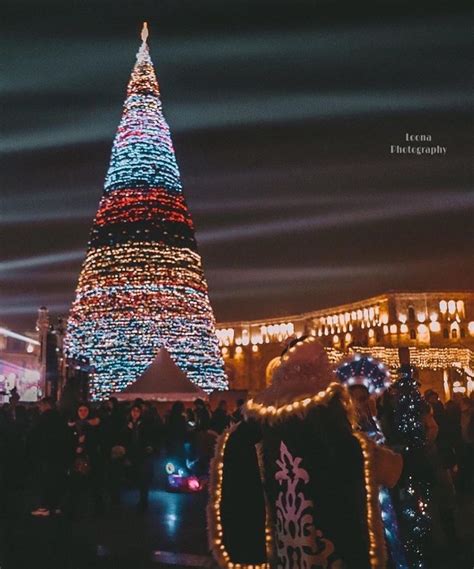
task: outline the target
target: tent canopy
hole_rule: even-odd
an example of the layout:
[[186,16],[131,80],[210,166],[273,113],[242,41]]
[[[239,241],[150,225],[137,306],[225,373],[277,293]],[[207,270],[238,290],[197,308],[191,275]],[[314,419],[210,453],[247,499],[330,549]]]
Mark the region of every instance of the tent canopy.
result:
[[130,385],[123,391],[113,395],[120,400],[133,400],[139,398],[158,401],[192,401],[198,398],[207,399],[207,395],[202,389],[191,382],[186,375],[174,362],[165,348],[160,348],[155,359],[136,381]]

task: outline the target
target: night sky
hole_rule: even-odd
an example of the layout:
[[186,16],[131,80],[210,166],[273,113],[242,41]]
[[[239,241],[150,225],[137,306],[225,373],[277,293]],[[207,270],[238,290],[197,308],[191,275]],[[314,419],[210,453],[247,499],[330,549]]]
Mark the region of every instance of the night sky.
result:
[[[211,297],[218,321],[286,315],[362,298],[390,290],[474,289],[473,240],[474,199],[470,166],[470,18],[463,6],[439,8],[432,2],[379,2],[345,8],[340,2],[231,0],[110,1],[6,0],[1,33],[2,171],[0,323],[20,331],[33,328],[38,306],[46,304],[53,313],[66,313],[72,300],[91,225],[99,201],[128,80],[139,44],[141,21],[149,20],[151,53],[161,88],[164,112],[171,129],[185,193],[195,224]],[[447,156],[390,155],[390,144],[403,145],[406,133],[432,135],[431,145],[447,147]]]

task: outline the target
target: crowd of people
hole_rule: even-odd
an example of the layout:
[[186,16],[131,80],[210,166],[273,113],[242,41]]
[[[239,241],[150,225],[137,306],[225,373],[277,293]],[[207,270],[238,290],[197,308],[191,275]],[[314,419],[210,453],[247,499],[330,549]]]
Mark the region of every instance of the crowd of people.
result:
[[[151,483],[164,472],[163,463],[170,459],[190,459],[200,476],[208,473],[218,437],[230,426],[242,422],[244,401],[238,399],[234,413],[229,412],[227,402],[223,400],[212,410],[207,402],[197,399],[187,407],[183,402],[175,402],[160,414],[157,406],[149,401],[119,402],[114,398],[95,404],[81,401],[69,415],[51,399],[46,397],[34,405],[21,404],[15,397],[0,409],[0,510],[5,517],[28,511],[35,517],[66,515],[75,518],[106,515],[119,510],[122,491],[126,488],[134,489],[138,495],[136,506],[138,514],[147,511]],[[423,468],[432,490],[430,512],[433,537],[455,548],[459,538],[459,511],[474,501],[474,395],[461,397],[443,403],[434,390],[424,392],[422,419],[426,436]],[[362,385],[347,386],[357,416],[358,428],[375,441],[403,455],[404,449],[398,447],[392,433],[390,406],[391,388],[376,398]]]
[[43,517],[65,514],[75,517],[87,515],[102,515],[119,507],[121,491],[126,487],[138,489],[139,497],[137,508],[140,513],[148,508],[149,491],[154,475],[154,465],[160,462],[160,457],[180,457],[192,459],[201,465],[201,470],[206,470],[212,457],[215,440],[230,424],[241,419],[239,407],[244,403],[241,399],[234,414],[229,414],[226,401],[221,401],[213,411],[203,399],[198,399],[188,408],[181,402],[176,402],[161,415],[155,405],[147,401],[137,400],[131,403],[122,403],[113,398],[96,405],[81,401],[72,413],[66,414],[51,398],[46,397],[33,406],[22,405],[15,399],[0,408],[0,510],[7,516],[30,504],[32,516]]
[[409,464],[410,457],[405,453],[403,446],[394,434],[392,406],[393,389],[388,389],[382,396],[376,399],[370,396],[367,390],[359,385],[349,387],[361,430],[389,445],[394,450],[404,455],[406,465],[418,471],[420,479],[430,485],[430,531],[433,544],[442,544],[446,547],[456,548],[459,543],[460,512],[466,511],[465,519],[474,522],[472,518],[474,501],[474,392],[470,397],[462,396],[443,403],[436,391],[430,389],[424,393],[421,403],[421,419],[425,438],[422,452],[416,454],[415,459],[419,464]]

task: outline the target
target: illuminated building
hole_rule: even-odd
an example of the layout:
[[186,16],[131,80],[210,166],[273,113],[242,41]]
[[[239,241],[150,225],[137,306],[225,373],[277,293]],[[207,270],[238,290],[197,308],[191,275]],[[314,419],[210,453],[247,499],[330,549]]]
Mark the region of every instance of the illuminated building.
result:
[[393,373],[399,367],[398,348],[408,346],[412,363],[417,367],[423,391],[429,388],[435,389],[443,399],[451,398],[455,394],[467,394],[474,390],[474,292],[470,291],[432,292],[426,293],[392,292],[356,302],[281,318],[274,318],[243,322],[219,323],[217,333],[231,388],[258,391],[266,385],[284,347],[291,338],[306,335],[316,335],[326,348],[330,358],[335,363],[352,352],[369,353],[387,365]]
[[194,226],[183,195],[180,176],[168,125],[163,115],[159,87],[147,44],[148,30],[145,23],[142,33],[142,42],[129,82],[122,116],[114,142],[103,194],[93,225],[73,304],[70,312],[64,344],[67,357],[76,360],[86,357],[91,367],[89,388],[92,399],[100,399],[122,390],[135,381],[153,361],[160,348],[164,347],[188,378],[206,391],[227,388],[227,381],[215,331],[215,322],[194,234]]
[[37,333],[31,332],[20,334],[5,327],[0,327],[0,402],[7,402],[12,389],[16,386],[21,401],[36,401],[39,394],[40,380],[40,344]]

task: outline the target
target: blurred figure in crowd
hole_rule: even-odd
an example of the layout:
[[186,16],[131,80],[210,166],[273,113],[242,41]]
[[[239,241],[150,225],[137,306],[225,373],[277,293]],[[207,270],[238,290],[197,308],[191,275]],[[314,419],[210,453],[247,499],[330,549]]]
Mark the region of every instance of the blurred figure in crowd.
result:
[[61,513],[61,505],[64,493],[66,470],[69,460],[69,439],[66,425],[58,413],[52,398],[46,397],[39,402],[38,407],[40,415],[36,424],[32,429],[29,442],[29,447],[38,485],[38,507],[31,512],[33,516],[47,516]]
[[185,445],[188,441],[188,431],[189,431],[186,417],[184,404],[180,401],[173,403],[167,422],[167,447],[168,455],[185,459],[186,455]]
[[139,512],[143,512],[148,508],[149,498],[149,490],[153,477],[153,459],[152,461],[153,448],[150,430],[142,415],[142,407],[135,403],[130,410],[129,419],[123,432],[123,445],[125,449],[126,466],[128,471],[128,479],[139,491],[139,499],[138,508]]
[[241,398],[237,400],[236,405],[236,409],[232,415],[232,421],[233,423],[237,423],[243,420],[243,408],[245,404],[245,400]]
[[68,424],[72,434],[71,441],[70,493],[70,499],[71,515],[76,516],[81,511],[87,510],[91,497],[93,502],[94,512],[97,515],[103,512],[102,489],[102,481],[103,469],[99,433],[100,418],[91,416],[90,406],[86,403],[80,403],[77,408],[76,415]]
[[231,422],[231,418],[228,413],[227,401],[221,400],[218,405],[212,416],[212,422],[213,428],[219,435],[229,426]]
[[209,428],[210,422],[210,414],[208,409],[205,403],[202,399],[199,398],[194,401],[194,412],[196,420],[196,431],[205,431]]

